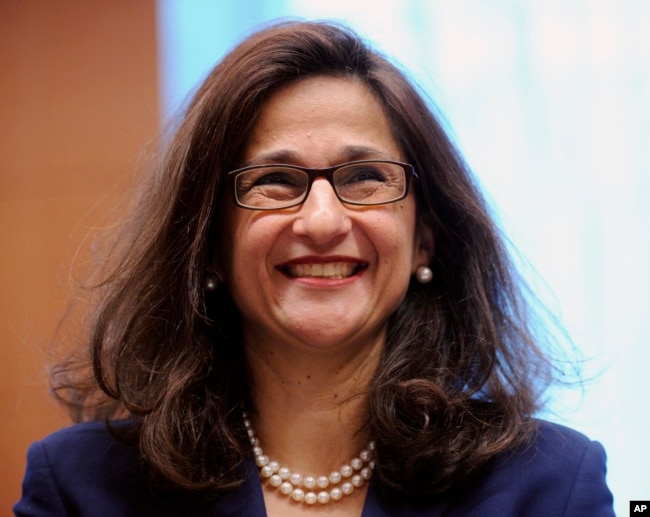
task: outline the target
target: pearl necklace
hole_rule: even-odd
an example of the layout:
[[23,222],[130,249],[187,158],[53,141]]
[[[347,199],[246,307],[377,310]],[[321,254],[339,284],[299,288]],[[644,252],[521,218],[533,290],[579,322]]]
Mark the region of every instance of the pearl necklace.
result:
[[280,466],[278,462],[270,460],[264,453],[247,416],[244,411],[244,422],[250,441],[252,445],[256,463],[259,469],[262,480],[268,480],[269,484],[294,501],[312,505],[318,502],[322,505],[339,500],[345,495],[350,495],[357,488],[361,487],[371,476],[374,467],[373,452],[376,445],[372,441],[354,458],[347,464],[343,465],[340,470],[331,472],[328,476],[304,476],[296,472],[291,472],[289,468]]

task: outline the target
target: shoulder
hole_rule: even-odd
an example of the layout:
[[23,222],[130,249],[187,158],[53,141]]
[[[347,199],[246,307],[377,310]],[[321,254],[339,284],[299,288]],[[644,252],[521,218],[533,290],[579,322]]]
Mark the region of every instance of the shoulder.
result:
[[[82,473],[91,474],[95,477],[107,477],[113,473],[117,473],[124,469],[135,469],[139,462],[139,456],[138,449],[121,443],[110,433],[106,424],[102,422],[89,422],[72,426],[53,433],[42,440],[31,445],[28,452],[28,461],[47,464],[54,474],[64,477],[71,475],[79,478]],[[116,426],[125,426],[127,422],[116,422]]]
[[457,512],[449,512],[453,515],[472,515],[487,514],[534,516],[540,515],[569,516],[589,515],[594,516],[613,516],[613,499],[606,483],[606,456],[603,447],[575,430],[545,421],[538,421],[537,429],[529,441],[515,450],[501,455],[492,462],[485,474],[471,490],[471,496],[458,499]]
[[[64,514],[87,515],[140,515],[142,511],[157,511],[161,506],[160,498],[151,489],[141,464],[138,449],[124,444],[115,439],[103,422],[90,422],[72,426],[52,434],[42,440],[31,445],[28,452],[27,468],[23,482],[22,498],[14,508],[16,515],[57,515]],[[124,426],[126,422],[117,422],[116,426]],[[168,515],[168,511],[161,511],[158,515]]]
[[98,446],[110,449],[129,449],[115,439],[108,429],[108,425],[114,426],[117,428],[127,427],[129,421],[120,421],[112,422],[107,425],[105,422],[93,421],[73,425],[57,431],[47,436],[40,441],[34,443],[32,447],[37,446],[41,446],[49,452],[55,453],[59,450],[64,449],[67,454],[74,453],[73,456],[88,448],[95,450]]
[[522,468],[530,462],[534,462],[537,471],[541,473],[546,468],[556,469],[560,464],[569,469],[562,474],[567,476],[584,461],[596,460],[601,459],[603,464],[605,463],[605,451],[599,443],[593,441],[583,434],[573,429],[557,424],[541,420],[536,422],[537,426],[530,440],[516,449],[499,457],[496,464],[499,468]]

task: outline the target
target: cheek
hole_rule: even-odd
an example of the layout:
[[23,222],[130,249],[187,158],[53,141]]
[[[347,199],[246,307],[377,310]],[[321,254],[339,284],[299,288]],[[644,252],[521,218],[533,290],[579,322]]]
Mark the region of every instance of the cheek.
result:
[[242,281],[254,275],[259,279],[260,270],[263,270],[278,238],[280,229],[273,219],[260,212],[243,211],[246,213],[238,213],[230,218],[229,245],[227,268],[231,278],[235,281]]
[[391,213],[385,213],[373,220],[373,233],[375,237],[375,247],[378,254],[379,262],[385,265],[391,264],[392,274],[396,274],[409,276],[412,271],[417,249],[417,241],[415,237],[415,220],[414,208],[408,204],[401,206],[397,205],[395,211]]
[[412,198],[408,198],[405,202],[397,206],[398,209],[395,215],[395,221],[394,225],[397,235],[397,239],[404,254],[410,257],[416,248],[417,244],[416,233],[415,229],[416,225],[415,220],[416,216],[415,205]]

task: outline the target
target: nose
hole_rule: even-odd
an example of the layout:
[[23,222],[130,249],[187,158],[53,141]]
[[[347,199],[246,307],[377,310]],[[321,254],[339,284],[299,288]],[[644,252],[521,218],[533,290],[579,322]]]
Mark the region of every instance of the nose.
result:
[[314,181],[308,196],[302,205],[293,224],[293,230],[295,234],[308,238],[318,245],[325,245],[347,234],[351,229],[351,221],[347,214],[346,209],[337,197],[332,185],[325,178],[319,178]]

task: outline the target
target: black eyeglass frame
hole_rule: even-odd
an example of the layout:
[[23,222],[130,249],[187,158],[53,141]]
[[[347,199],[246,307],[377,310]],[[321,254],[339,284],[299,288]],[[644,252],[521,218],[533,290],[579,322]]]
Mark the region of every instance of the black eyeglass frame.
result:
[[[289,164],[265,164],[248,166],[228,172],[226,175],[232,184],[232,191],[236,204],[240,207],[252,210],[281,210],[298,206],[305,202],[309,195],[313,182],[318,178],[324,178],[329,182],[335,194],[340,201],[345,204],[360,206],[375,206],[393,203],[408,197],[412,177],[418,179],[418,175],[414,167],[410,164],[397,161],[387,160],[361,160],[356,161],[346,162],[332,167],[322,168],[310,168]],[[397,198],[385,201],[369,203],[350,201],[342,198],[339,194],[333,180],[333,176],[339,169],[358,164],[361,165],[369,163],[386,163],[400,166],[404,172],[405,181],[404,192]],[[256,207],[243,204],[238,198],[237,193],[236,180],[237,176],[249,170],[266,168],[283,168],[300,171],[307,174],[308,180],[306,189],[302,197],[297,201],[281,207]]]

